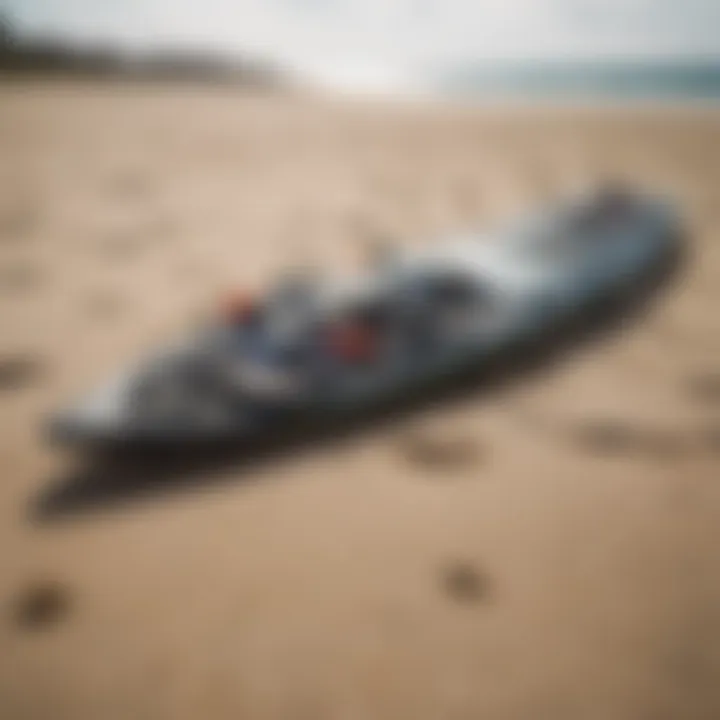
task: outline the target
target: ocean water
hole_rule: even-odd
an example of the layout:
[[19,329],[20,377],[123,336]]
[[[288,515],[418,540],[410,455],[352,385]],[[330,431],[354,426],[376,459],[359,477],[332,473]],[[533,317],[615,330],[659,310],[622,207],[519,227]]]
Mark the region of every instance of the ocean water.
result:
[[720,100],[720,61],[714,62],[654,62],[562,63],[544,63],[501,65],[493,64],[455,70],[443,75],[438,84],[443,93],[468,97],[493,98],[591,100],[595,99],[692,101],[696,100],[715,101]]

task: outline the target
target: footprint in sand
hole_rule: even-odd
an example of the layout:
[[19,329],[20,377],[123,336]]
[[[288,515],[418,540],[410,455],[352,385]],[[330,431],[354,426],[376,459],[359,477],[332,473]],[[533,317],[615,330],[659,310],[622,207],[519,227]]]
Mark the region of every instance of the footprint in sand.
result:
[[0,267],[0,292],[5,295],[14,295],[35,289],[40,285],[42,277],[38,268],[31,263],[22,262]]
[[45,628],[56,624],[66,616],[70,608],[70,596],[67,588],[59,582],[53,581],[45,581],[32,584],[23,590],[16,599],[13,608],[13,613],[15,624],[24,629],[32,630]]
[[711,422],[700,428],[700,439],[703,447],[713,455],[720,456],[720,421]]
[[0,242],[9,243],[28,238],[35,230],[39,223],[40,219],[40,213],[38,209],[32,205],[28,204],[8,209],[0,214]]
[[613,455],[627,454],[638,449],[643,441],[640,433],[636,428],[617,420],[590,420],[580,423],[572,432],[575,442],[586,451],[596,454]]
[[676,460],[687,456],[692,444],[686,433],[675,429],[640,427],[631,425],[618,420],[594,420],[581,423],[574,431],[574,439],[585,451],[598,455],[641,455],[663,461]]
[[29,355],[17,355],[13,356],[0,357],[0,391],[14,390],[24,386],[30,385],[39,375],[42,369],[42,364],[39,359]]
[[402,453],[407,460],[413,464],[423,468],[441,471],[465,468],[475,465],[480,459],[480,448],[475,438],[459,436],[447,436],[429,433],[424,433],[411,435],[403,439],[401,446]]
[[687,379],[687,389],[688,393],[692,399],[700,403],[713,404],[720,404],[720,371],[711,371],[696,374]]
[[684,458],[692,451],[692,442],[687,433],[680,430],[665,430],[657,429],[652,431],[648,431],[642,439],[642,449],[648,454],[659,460],[672,460]]
[[447,596],[459,603],[475,603],[487,600],[490,593],[490,578],[471,563],[466,561],[454,561],[442,568],[440,576],[440,585]]

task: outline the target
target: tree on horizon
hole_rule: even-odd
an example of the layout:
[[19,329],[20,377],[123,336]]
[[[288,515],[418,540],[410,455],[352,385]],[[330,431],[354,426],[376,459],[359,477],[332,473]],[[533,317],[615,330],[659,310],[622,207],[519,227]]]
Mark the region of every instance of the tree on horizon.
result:
[[0,48],[6,48],[15,44],[15,34],[12,22],[6,13],[0,11]]

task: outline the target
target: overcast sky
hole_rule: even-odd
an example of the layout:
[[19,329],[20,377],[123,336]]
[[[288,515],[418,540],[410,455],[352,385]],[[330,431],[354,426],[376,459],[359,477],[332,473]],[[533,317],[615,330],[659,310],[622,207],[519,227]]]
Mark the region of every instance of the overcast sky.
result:
[[235,52],[249,52],[286,63],[297,70],[331,82],[348,85],[389,85],[400,83],[423,68],[440,68],[446,65],[492,58],[634,56],[692,56],[720,58],[720,0],[0,0],[1,6],[22,29],[66,34],[80,38],[138,44],[186,44]]

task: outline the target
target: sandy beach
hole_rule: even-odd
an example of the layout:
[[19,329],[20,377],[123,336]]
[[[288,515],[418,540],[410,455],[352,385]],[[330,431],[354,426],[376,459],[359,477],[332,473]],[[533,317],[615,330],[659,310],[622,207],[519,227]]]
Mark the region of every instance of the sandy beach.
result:
[[[720,112],[710,108],[494,108],[353,101],[212,88],[6,82],[0,86],[0,714],[6,720],[42,719],[449,720],[690,720],[720,717]],[[97,478],[103,492],[90,493],[74,474],[80,458],[49,446],[40,435],[42,418],[143,352],[202,320],[232,287],[260,288],[286,267],[310,262],[335,273],[359,267],[374,241],[391,237],[403,246],[423,245],[454,231],[488,228],[571,187],[607,178],[673,194],[687,219],[690,262],[645,314],[627,327],[562,355],[543,372],[451,399],[357,433],[250,466],[234,461],[165,476]]]

